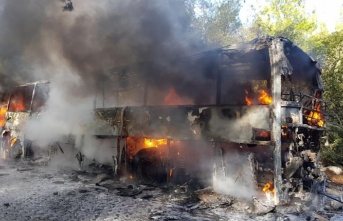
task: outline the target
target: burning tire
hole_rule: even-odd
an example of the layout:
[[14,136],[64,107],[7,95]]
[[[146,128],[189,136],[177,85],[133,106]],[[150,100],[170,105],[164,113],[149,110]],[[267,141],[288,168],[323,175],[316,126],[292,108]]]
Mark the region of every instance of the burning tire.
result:
[[132,171],[135,175],[135,179],[140,182],[144,184],[159,184],[163,183],[167,181],[167,175],[166,168],[158,152],[154,148],[151,148],[147,149],[143,149],[138,152],[134,157],[132,167],[133,171]]
[[13,159],[20,158],[22,154],[22,148],[20,140],[17,138],[13,138],[10,143],[10,145],[8,149],[8,153],[7,157]]
[[11,134],[10,131],[6,131],[2,133],[1,148],[1,154],[3,158],[8,159],[13,159],[20,158],[22,154],[22,146],[20,140],[16,137],[11,138]]

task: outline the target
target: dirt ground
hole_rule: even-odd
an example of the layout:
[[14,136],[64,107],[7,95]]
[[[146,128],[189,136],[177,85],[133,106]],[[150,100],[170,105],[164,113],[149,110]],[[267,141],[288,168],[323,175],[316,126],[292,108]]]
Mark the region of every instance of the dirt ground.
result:
[[80,220],[84,221],[93,220],[101,221],[106,220],[128,220],[132,221],[151,220],[240,220],[248,221],[257,220],[263,221],[302,220],[330,220],[334,221],[343,220],[342,210],[339,206],[337,210],[323,213],[317,212],[312,207],[299,204],[294,206],[271,208],[261,212],[254,211],[254,203],[241,201],[228,196],[221,196],[210,191],[204,192],[196,197],[185,188],[177,187],[152,187],[134,184],[128,179],[123,178],[119,179],[114,178],[99,170],[91,169],[83,171],[66,167],[53,167],[44,163],[17,161],[8,161],[0,160],[0,221],[9,221],[44,220],[48,221]]

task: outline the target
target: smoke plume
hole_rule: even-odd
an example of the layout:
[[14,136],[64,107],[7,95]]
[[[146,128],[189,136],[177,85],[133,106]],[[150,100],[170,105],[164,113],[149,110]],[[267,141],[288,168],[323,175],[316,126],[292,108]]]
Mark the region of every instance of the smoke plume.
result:
[[0,56],[3,62],[5,73],[2,83],[2,87],[9,84],[15,84],[44,78],[49,80],[64,77],[54,70],[69,69],[70,74],[80,75],[80,81],[69,90],[83,94],[85,89],[89,92],[93,92],[99,80],[104,81],[109,76],[108,69],[112,67],[142,62],[152,62],[169,65],[176,61],[182,55],[187,55],[196,50],[199,46],[198,42],[189,34],[190,20],[184,1],[148,1],[144,0],[136,1],[103,1],[99,2],[88,0],[74,0],[75,11],[71,12],[64,12],[61,8],[61,2],[37,0],[19,1],[3,0],[0,24],[1,29],[0,38]]
[[[113,67],[121,67],[134,64],[150,63],[149,65],[139,66],[140,70],[136,80],[150,79],[153,90],[166,90],[173,86],[181,96],[193,86],[197,85],[190,73],[186,74],[184,67],[183,56],[202,50],[203,46],[191,33],[190,15],[186,3],[182,0],[170,1],[148,0],[123,0],[111,1],[73,0],[75,10],[71,12],[62,10],[63,3],[59,1],[31,0],[22,1],[14,0],[0,0],[0,77],[0,92],[15,85],[44,79],[51,82],[50,97],[40,118],[28,124],[27,128],[28,136],[35,140],[39,139],[43,145],[53,138],[53,134],[64,134],[72,131],[73,126],[91,117],[92,101],[99,88],[104,86],[103,82],[109,82],[116,78]],[[114,89],[115,85],[108,83],[106,88]],[[119,86],[124,86],[125,82],[116,81]],[[206,83],[205,79],[198,87],[203,87]]]

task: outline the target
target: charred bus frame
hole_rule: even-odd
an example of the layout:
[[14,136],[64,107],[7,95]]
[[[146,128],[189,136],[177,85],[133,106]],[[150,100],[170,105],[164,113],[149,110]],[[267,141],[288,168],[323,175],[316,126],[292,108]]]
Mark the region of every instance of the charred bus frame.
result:
[[[102,107],[98,108],[96,101],[94,105],[96,114],[99,120],[110,126],[112,130],[110,134],[100,133],[96,136],[100,138],[112,137],[117,139],[117,157],[115,161],[119,168],[123,166],[141,180],[146,181],[159,177],[148,173],[152,169],[154,174],[162,173],[155,168],[163,169],[168,181],[176,168],[184,166],[174,157],[179,154],[178,148],[173,148],[178,141],[189,147],[189,142],[206,141],[208,152],[214,156],[213,160],[206,161],[210,164],[214,162],[216,168],[225,176],[229,163],[225,163],[225,155],[229,155],[233,151],[239,151],[253,154],[253,168],[257,185],[263,185],[269,178],[273,181],[275,189],[275,203],[279,204],[288,200],[290,196],[315,182],[320,182],[322,178],[319,169],[319,153],[323,131],[325,130],[325,103],[322,98],[324,90],[322,81],[320,76],[321,72],[315,61],[299,48],[286,38],[267,38],[254,39],[250,42],[208,52],[194,56],[200,66],[205,59],[210,59],[212,70],[216,72],[215,95],[215,103],[211,105],[153,105],[149,104],[148,85],[145,80],[140,95],[141,102],[139,105],[125,104],[121,107],[105,108],[105,89],[102,93]],[[225,77],[236,76],[254,79],[262,77],[264,88],[271,92],[272,102],[268,103],[256,103],[252,105],[246,103],[233,105],[222,101],[231,94],[222,93],[225,89]],[[151,149],[149,145],[149,139],[153,147],[158,147],[158,142],[164,142],[165,149],[166,163],[156,163],[161,156],[157,148]],[[113,72],[116,77],[128,78],[128,68],[115,68]],[[248,91],[243,86],[244,91],[240,94],[240,101],[247,102]],[[126,91],[118,89],[115,97],[121,96]],[[118,85],[112,88],[120,88],[121,79],[117,78]],[[251,116],[259,119],[256,121],[249,121]]]

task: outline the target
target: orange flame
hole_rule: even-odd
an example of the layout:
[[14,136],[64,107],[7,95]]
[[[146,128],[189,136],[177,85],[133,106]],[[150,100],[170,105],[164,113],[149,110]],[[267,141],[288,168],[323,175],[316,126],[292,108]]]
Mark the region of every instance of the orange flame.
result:
[[287,138],[288,136],[288,127],[283,125],[281,126],[282,128],[282,136],[283,138]]
[[249,94],[247,90],[245,90],[246,96],[245,95],[245,100],[247,105],[250,106],[252,103],[248,96]]
[[24,101],[24,97],[22,93],[20,93],[15,96],[11,98],[10,104],[10,108],[8,108],[12,111],[24,111],[25,109]]
[[187,98],[183,98],[179,96],[177,92],[176,92],[174,88],[171,88],[168,93],[164,98],[164,105],[181,105],[192,104],[192,103],[191,99]]
[[157,147],[163,145],[167,145],[167,139],[151,139],[145,138],[144,143],[145,148]]
[[[259,90],[259,94],[258,101],[259,104],[271,104],[272,102],[272,97],[264,90]],[[245,95],[246,93],[245,100],[247,105],[249,106],[253,103],[251,99],[249,98],[249,94],[248,90],[245,90]],[[257,99],[254,99],[254,103],[257,103],[256,100]]]
[[15,137],[11,139],[10,146],[13,147],[13,146],[18,139],[19,138]]
[[260,140],[270,140],[271,135],[270,131],[263,129],[259,129],[255,130],[255,135],[254,133],[255,139]]
[[273,187],[273,181],[269,181],[271,182],[267,182],[262,189],[262,190],[265,194],[267,198],[268,201],[272,201],[272,198],[275,193],[275,191]]
[[259,91],[260,95],[258,99],[260,104],[271,104],[272,102],[272,98],[265,90],[261,90]]
[[0,127],[4,127],[5,123],[5,122],[7,107],[6,105],[2,105],[0,108]]
[[308,124],[312,126],[315,126],[324,127],[323,114],[320,113],[321,107],[319,102],[314,108],[314,111],[311,111],[307,117],[305,118],[308,120]]
[[264,192],[271,192],[273,195],[275,191],[274,192],[273,185],[273,181],[268,181],[270,182],[267,182],[264,186],[262,190]]
[[173,173],[173,169],[170,169],[169,173],[169,177],[172,177]]
[[[127,137],[126,143],[127,147],[127,152],[129,159],[133,159],[134,155],[140,150],[146,148],[153,148],[166,147],[167,145],[168,139],[153,139],[137,137]],[[172,144],[172,140],[170,143]]]

